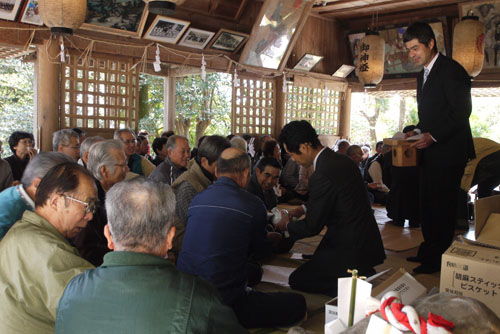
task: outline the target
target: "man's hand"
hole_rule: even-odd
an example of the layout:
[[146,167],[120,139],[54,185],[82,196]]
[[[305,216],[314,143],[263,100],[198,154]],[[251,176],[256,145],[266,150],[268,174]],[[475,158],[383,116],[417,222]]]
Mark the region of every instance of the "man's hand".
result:
[[368,188],[375,190],[376,190],[382,185],[378,182],[371,182],[373,183],[369,183],[367,184]]
[[35,148],[29,147],[28,150],[29,159],[31,160],[37,153],[37,150]]
[[286,231],[287,229],[287,224],[290,220],[290,216],[283,211],[285,210],[281,210],[281,219],[276,225],[275,223],[275,227],[281,231]]
[[294,217],[299,218],[305,214],[305,212],[302,206],[302,205],[290,211],[289,212],[289,218],[293,218]]
[[405,139],[409,137],[411,137],[417,135],[417,132],[413,131],[409,131],[404,134],[405,135]]
[[430,147],[434,142],[430,133],[428,132],[424,132],[426,133],[422,133],[423,137],[412,144],[410,147],[415,147],[418,149],[424,149]]

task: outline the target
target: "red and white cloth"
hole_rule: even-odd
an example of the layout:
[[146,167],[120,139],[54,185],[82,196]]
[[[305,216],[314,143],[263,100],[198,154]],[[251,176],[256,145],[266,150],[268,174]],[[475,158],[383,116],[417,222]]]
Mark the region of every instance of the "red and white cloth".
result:
[[382,298],[379,310],[384,319],[388,321],[394,327],[402,331],[407,331],[409,330],[417,334],[452,334],[451,330],[454,326],[453,322],[448,321],[440,316],[429,312],[427,320],[420,316],[412,306],[406,306],[402,304],[400,296],[398,292],[390,291]]

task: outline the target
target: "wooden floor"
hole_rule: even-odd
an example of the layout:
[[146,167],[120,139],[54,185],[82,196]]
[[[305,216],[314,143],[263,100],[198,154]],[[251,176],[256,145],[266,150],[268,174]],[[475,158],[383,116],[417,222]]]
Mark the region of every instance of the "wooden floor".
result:
[[[387,258],[384,263],[375,268],[377,272],[392,268],[391,272],[403,268],[410,273],[419,264],[406,261],[406,258],[410,256],[416,256],[418,246],[422,240],[421,232],[419,228],[415,229],[410,229],[406,224],[406,227],[396,227],[389,223],[390,219],[385,215],[385,208],[374,206],[373,208],[379,227],[386,251]],[[308,312],[308,319],[299,326],[307,330],[307,333],[324,333],[324,304],[332,298],[319,294],[310,294],[297,291],[271,283],[262,282],[257,286],[257,290],[264,291],[292,291],[300,293],[306,296]],[[298,241],[294,246],[290,253],[297,253],[312,254],[319,243],[325,230],[320,235]],[[300,260],[289,259],[291,254],[282,254],[271,257],[265,264],[294,268],[298,267],[303,262]],[[436,273],[431,275],[425,274],[413,275],[429,291],[434,288],[439,289],[440,274]],[[250,331],[253,333],[287,333],[288,328],[284,328],[276,329],[256,329]],[[468,231],[460,231],[464,233]]]

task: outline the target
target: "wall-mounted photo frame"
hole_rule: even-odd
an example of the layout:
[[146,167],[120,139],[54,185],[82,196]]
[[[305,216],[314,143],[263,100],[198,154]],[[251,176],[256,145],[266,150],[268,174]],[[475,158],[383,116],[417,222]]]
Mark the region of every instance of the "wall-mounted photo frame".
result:
[[24,23],[42,26],[43,24],[42,20],[39,14],[39,7],[38,0],[27,0],[21,13],[21,17],[20,20],[23,24]]
[[87,13],[85,22],[81,28],[88,30],[106,32],[125,36],[140,37],[143,31],[148,12],[147,7],[143,0],[87,0]]
[[252,29],[251,36],[241,55],[240,60],[243,64],[275,70],[282,71],[286,64],[288,57],[301,29],[308,17],[314,3],[313,1],[301,0],[271,0],[264,3]]
[[500,30],[500,1],[489,1],[481,1],[458,3],[459,9],[460,19],[464,16],[466,16],[468,11],[472,10],[475,16],[478,16],[480,21],[485,24],[485,56],[483,66],[483,72],[495,72],[500,69],[500,50],[498,46],[500,43],[500,38],[497,37]]
[[149,28],[144,36],[145,39],[148,39],[166,43],[176,44],[189,26],[190,22],[169,17],[158,15],[153,22]]
[[22,2],[22,0],[0,0],[0,19],[15,21],[20,7]]
[[[416,66],[414,64],[408,56],[408,52],[404,44],[403,35],[409,25],[402,25],[400,26],[380,27],[376,29],[385,41],[385,53],[384,76],[393,77],[402,77],[407,75],[411,75],[420,71],[422,67]],[[445,55],[447,54],[446,49],[446,40],[442,20],[446,22],[444,18],[430,20],[428,23],[432,28],[436,38],[438,51]],[[357,66],[358,55],[357,54],[357,47],[361,39],[365,36],[365,32],[355,32],[347,35],[354,66]]]
[[215,32],[212,32],[193,28],[189,28],[180,41],[178,45],[194,48],[200,49],[204,49],[208,44],[215,34]]
[[299,61],[294,67],[295,70],[305,71],[309,71],[320,61],[325,57],[321,56],[318,56],[306,53]]
[[209,49],[216,50],[221,52],[230,53],[236,53],[244,44],[247,40],[249,36],[248,34],[230,30],[226,29],[220,29],[217,34],[213,39],[209,46]]

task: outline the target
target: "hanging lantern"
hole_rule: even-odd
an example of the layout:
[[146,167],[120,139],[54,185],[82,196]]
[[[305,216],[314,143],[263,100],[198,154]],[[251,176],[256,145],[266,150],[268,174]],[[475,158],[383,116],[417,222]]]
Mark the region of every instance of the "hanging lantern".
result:
[[385,42],[383,38],[381,38],[377,32],[369,31],[360,41],[358,45],[358,61],[356,73],[361,83],[363,83],[365,88],[374,88],[382,80],[384,72],[385,52]]
[[77,29],[84,23],[87,9],[87,0],[39,0],[39,10],[40,16],[45,25],[51,28],[51,32],[66,34],[72,34],[73,30]]
[[485,26],[483,22],[480,22],[478,17],[469,12],[467,16],[463,17],[461,22],[457,23],[454,29],[453,44],[453,59],[461,64],[471,77],[477,76],[482,70],[484,58],[485,36]]
[[148,3],[148,11],[151,13],[161,15],[171,15],[175,13],[176,7],[177,5],[181,5],[184,1],[185,0],[144,0],[144,2]]

